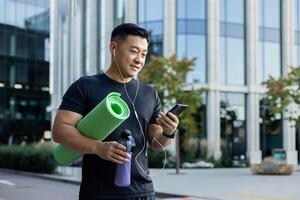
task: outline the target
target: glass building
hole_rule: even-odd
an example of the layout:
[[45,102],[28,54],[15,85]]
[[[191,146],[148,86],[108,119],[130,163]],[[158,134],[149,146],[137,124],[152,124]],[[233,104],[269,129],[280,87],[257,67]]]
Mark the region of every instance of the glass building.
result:
[[207,157],[227,159],[233,165],[239,165],[247,160],[252,164],[261,163],[263,157],[268,156],[275,148],[282,148],[286,150],[288,163],[297,164],[300,135],[279,115],[271,123],[268,114],[268,108],[264,103],[266,89],[262,83],[272,76],[276,78],[287,73],[289,66],[300,66],[300,0],[285,1],[281,0],[113,0],[92,0],[88,1],[80,0],[51,1],[51,49],[52,53],[50,72],[50,91],[52,98],[50,109],[53,117],[67,87],[80,76],[96,73],[110,65],[111,58],[108,48],[111,30],[118,24],[124,22],[134,22],[148,29],[151,33],[150,53],[161,56],[169,56],[176,54],[178,58],[197,58],[194,69],[186,77],[187,83],[206,88],[205,103],[201,109],[206,114],[200,118],[205,128],[200,138],[206,143]]
[[49,85],[49,51],[50,43],[49,36],[50,14],[49,9],[50,5],[48,0],[0,0],[0,144],[28,142],[33,142],[41,139],[45,130],[50,130],[50,114],[46,111],[46,107],[50,104]]

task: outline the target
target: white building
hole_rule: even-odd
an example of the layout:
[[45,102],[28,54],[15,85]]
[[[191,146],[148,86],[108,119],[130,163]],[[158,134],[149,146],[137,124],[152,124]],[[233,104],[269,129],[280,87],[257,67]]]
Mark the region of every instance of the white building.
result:
[[282,148],[286,150],[288,163],[298,164],[298,155],[300,136],[286,121],[279,118],[270,124],[267,115],[267,109],[263,104],[263,97],[265,90],[262,82],[268,79],[269,75],[276,77],[286,73],[289,66],[300,65],[300,0],[62,0],[60,1],[51,1],[51,56],[50,79],[50,91],[52,98],[51,110],[54,115],[60,103],[62,95],[70,84],[80,76],[93,74],[99,72],[110,64],[110,55],[108,47],[111,32],[114,26],[123,22],[132,22],[137,23],[151,31],[152,35],[152,42],[151,52],[163,56],[169,56],[176,53],[178,57],[197,57],[195,69],[187,77],[188,82],[199,79],[199,86],[209,88],[206,95],[205,116],[205,128],[201,137],[206,139],[208,144],[207,155],[216,158],[226,155],[232,160],[239,161],[245,154],[252,164],[261,162],[262,158],[276,148]]

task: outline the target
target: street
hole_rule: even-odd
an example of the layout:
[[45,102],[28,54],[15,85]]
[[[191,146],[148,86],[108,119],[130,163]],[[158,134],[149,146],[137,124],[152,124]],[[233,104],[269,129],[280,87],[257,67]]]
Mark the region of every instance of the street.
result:
[[52,200],[69,200],[78,199],[79,185],[44,179],[32,177],[24,175],[5,172],[0,171],[0,200],[39,200],[43,199]]
[[[74,200],[78,199],[79,184],[70,183],[58,181],[25,175],[13,173],[8,171],[0,171],[0,200],[39,200],[43,199],[52,200]],[[168,199],[172,199],[168,198],[157,198],[157,200]]]

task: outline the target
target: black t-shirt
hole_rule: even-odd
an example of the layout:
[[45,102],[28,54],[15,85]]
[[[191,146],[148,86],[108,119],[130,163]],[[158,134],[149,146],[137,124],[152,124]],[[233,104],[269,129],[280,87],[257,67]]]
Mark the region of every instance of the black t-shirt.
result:
[[[136,143],[136,147],[132,153],[131,166],[131,183],[129,187],[118,187],[114,185],[114,179],[116,168],[116,163],[101,159],[98,155],[86,154],[83,156],[82,171],[82,178],[80,190],[80,199],[122,199],[140,197],[154,194],[153,184],[151,178],[140,169],[135,161],[136,156],[143,148],[144,140],[142,131],[134,114],[133,107],[125,92],[124,85],[111,79],[103,73],[96,75],[83,77],[74,82],[69,88],[63,97],[63,101],[59,109],[72,111],[80,114],[84,116],[90,111],[111,92],[117,92],[121,94],[121,98],[125,101],[130,109],[130,117],[126,120],[107,137],[104,141],[118,141],[121,133],[124,129],[129,129]],[[155,90],[151,87],[144,84],[140,84],[135,102],[135,106],[141,124],[146,137],[145,145],[147,145],[147,132],[149,124],[153,124],[161,109],[160,100]],[[130,98],[133,101],[137,88],[138,84],[137,80],[133,79],[129,82],[125,84]],[[147,156],[145,147],[142,153],[139,155],[137,160],[142,169],[149,174]]]

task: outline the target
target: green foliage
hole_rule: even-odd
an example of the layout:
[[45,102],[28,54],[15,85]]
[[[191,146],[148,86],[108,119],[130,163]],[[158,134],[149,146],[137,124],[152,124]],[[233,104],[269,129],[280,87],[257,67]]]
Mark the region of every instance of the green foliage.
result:
[[275,115],[275,114],[284,112],[287,113],[287,116],[289,120],[294,120],[300,122],[300,115],[294,112],[298,110],[296,109],[289,109],[289,106],[294,106],[299,108],[300,104],[300,67],[296,67],[298,68],[290,68],[289,72],[286,76],[282,76],[277,79],[270,77],[270,79],[265,82],[265,84],[267,88],[267,103],[271,108],[271,114]]
[[[164,152],[161,152],[155,151],[151,148],[148,148],[148,152],[147,150],[148,156],[148,164],[149,168],[162,168],[164,164],[165,158]],[[166,160],[169,164],[168,159],[169,159],[171,154],[166,150],[166,154],[167,158],[166,159],[168,160]]]
[[25,171],[44,173],[53,173],[56,167],[56,163],[54,160],[52,152],[52,147],[48,146],[35,146],[32,145],[28,146],[0,146],[0,168],[6,168]]
[[197,89],[192,85],[187,85],[185,81],[186,76],[188,72],[192,70],[194,65],[195,59],[189,60],[185,58],[181,60],[177,60],[176,56],[174,55],[168,58],[152,56],[150,61],[144,68],[140,76],[141,81],[153,85],[156,90],[160,96],[163,110],[166,106],[168,108],[174,105],[174,101],[180,103],[189,105],[189,109],[179,116],[180,122],[180,126],[188,130],[188,133],[195,134],[199,132],[197,124],[194,117],[196,113],[202,102],[202,93],[206,90],[202,89]]

